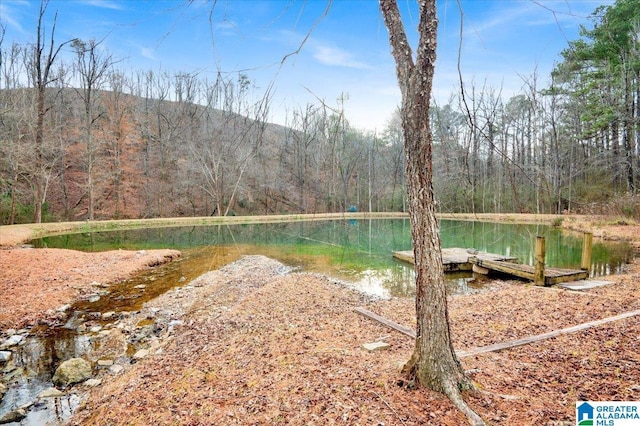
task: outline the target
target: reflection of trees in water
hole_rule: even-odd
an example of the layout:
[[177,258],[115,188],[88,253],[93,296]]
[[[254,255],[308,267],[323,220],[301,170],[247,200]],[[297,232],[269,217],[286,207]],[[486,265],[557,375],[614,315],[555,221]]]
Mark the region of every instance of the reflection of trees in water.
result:
[[[290,259],[297,254],[305,256],[304,263],[309,264],[309,256],[321,255],[337,268],[341,265],[356,271],[393,269],[392,252],[411,249],[410,223],[408,219],[364,219],[356,220],[303,221],[286,223],[176,227],[104,232],[51,237],[41,241],[39,245],[85,250],[174,248],[185,251],[194,248],[211,247],[210,255],[225,247],[236,247],[239,255],[245,254],[262,254],[273,257],[277,252],[281,254],[280,260]],[[546,236],[547,266],[573,268],[580,266],[582,235],[564,233],[558,229],[543,225],[525,225],[466,221],[442,220],[441,225],[442,247],[470,248],[516,257],[522,263],[532,265],[535,239],[537,235]],[[593,265],[597,275],[605,275],[620,269],[631,257],[629,247],[611,244],[597,244],[593,246]],[[394,269],[391,273],[394,278],[384,279],[390,292],[394,294],[412,293],[414,277],[404,270]],[[463,280],[450,285],[454,288],[467,285]]]

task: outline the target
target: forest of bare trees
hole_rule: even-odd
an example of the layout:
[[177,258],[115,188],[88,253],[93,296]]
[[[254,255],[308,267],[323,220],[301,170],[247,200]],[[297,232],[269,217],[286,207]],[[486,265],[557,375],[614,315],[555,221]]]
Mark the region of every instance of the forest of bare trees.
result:
[[[289,108],[286,126],[269,124],[273,88],[256,88],[249,74],[220,74],[212,78],[189,72],[124,71],[118,59],[98,48],[100,40],[57,40],[54,23],[38,23],[36,44],[14,44],[0,35],[0,215],[1,224],[34,221],[245,214],[334,212],[355,209],[362,211],[405,211],[403,143],[399,117],[391,117],[384,130],[376,134],[352,128],[347,120],[342,97],[330,105],[321,102]],[[440,212],[529,212],[534,213],[593,212],[612,207],[616,213],[640,217],[640,203],[635,201],[640,183],[640,7],[635,0],[618,0],[615,4],[597,9],[592,16],[593,27],[583,29],[581,39],[569,42],[552,74],[523,76],[521,93],[505,99],[500,88],[476,81],[465,81],[444,105],[434,104],[431,109],[434,144],[434,190]]]

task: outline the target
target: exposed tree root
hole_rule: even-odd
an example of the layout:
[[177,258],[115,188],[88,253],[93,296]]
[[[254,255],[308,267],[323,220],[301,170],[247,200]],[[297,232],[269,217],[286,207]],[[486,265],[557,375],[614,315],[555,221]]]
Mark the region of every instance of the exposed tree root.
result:
[[463,399],[459,388],[457,383],[452,383],[448,381],[444,384],[444,393],[452,402],[467,418],[471,426],[485,426],[486,424],[480,416],[474,411],[469,407]]
[[472,382],[463,374],[461,374],[458,381],[447,379],[440,380],[437,386],[430,386],[426,383],[421,383],[417,369],[415,351],[413,356],[403,367],[402,372],[406,374],[406,381],[402,380],[398,384],[410,389],[417,387],[420,383],[428,388],[442,393],[447,396],[456,407],[461,412],[467,417],[470,425],[475,426],[486,426],[484,420],[474,411],[469,407],[462,397],[461,389],[470,390],[475,388]]

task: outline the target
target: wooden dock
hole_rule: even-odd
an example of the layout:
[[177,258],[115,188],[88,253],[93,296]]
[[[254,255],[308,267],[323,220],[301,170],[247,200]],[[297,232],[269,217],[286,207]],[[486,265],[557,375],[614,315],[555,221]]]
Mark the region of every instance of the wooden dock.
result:
[[[472,271],[486,275],[492,271],[497,272],[521,279],[533,281],[538,285],[548,286],[566,282],[584,280],[589,278],[589,269],[591,254],[591,234],[586,233],[585,237],[581,264],[583,265],[581,269],[571,269],[549,268],[544,265],[545,253],[544,237],[536,237],[536,243],[535,256],[536,266],[519,264],[516,258],[478,251],[473,249],[453,248],[442,249],[442,259],[445,272]],[[398,251],[393,253],[394,257],[410,263],[415,264],[413,251]]]
[[[468,260],[473,264],[491,271],[495,271],[531,281],[535,281],[535,267],[511,262],[507,262],[488,260],[472,257]],[[548,286],[571,281],[583,280],[589,278],[589,271],[580,269],[562,269],[545,267],[544,272],[544,285]]]
[[[502,261],[506,263],[511,262],[518,262],[515,257],[506,256],[484,252],[480,252],[476,250],[459,248],[442,248],[442,254],[443,264],[445,272],[471,271],[474,265],[468,260],[472,257],[486,261]],[[415,265],[414,252],[411,250],[408,251],[397,251],[393,253],[393,256],[398,259]]]

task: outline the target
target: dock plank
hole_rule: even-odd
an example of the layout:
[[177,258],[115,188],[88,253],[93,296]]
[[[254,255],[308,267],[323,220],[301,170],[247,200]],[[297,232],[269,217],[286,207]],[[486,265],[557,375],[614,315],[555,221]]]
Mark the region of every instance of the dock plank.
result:
[[[469,261],[470,257],[474,256],[481,259],[486,260],[513,262],[518,260],[514,257],[484,252],[480,252],[472,249],[454,248],[442,248],[442,259],[445,272],[468,271],[472,271],[472,265]],[[393,253],[393,256],[398,259],[413,264],[415,264],[414,254],[412,250],[406,251],[397,251]]]
[[[520,278],[532,281],[535,281],[535,269],[533,266],[508,262],[495,261],[491,260],[485,260],[478,258],[470,258],[470,262],[487,269],[511,275]],[[588,278],[589,274],[586,270],[567,269],[555,268],[545,268],[544,274],[545,276],[545,285],[552,285],[564,282],[582,280]]]

